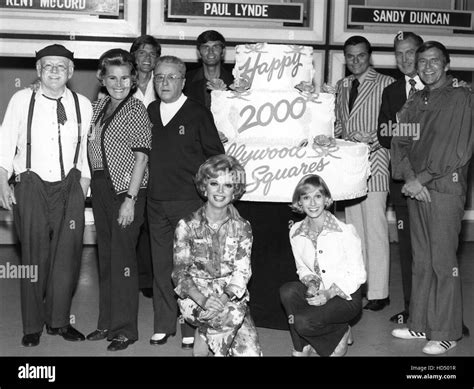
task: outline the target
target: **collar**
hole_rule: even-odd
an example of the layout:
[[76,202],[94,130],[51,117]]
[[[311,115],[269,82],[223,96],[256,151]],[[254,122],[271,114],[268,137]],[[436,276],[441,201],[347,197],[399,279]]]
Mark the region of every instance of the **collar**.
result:
[[172,111],[172,110],[182,106],[186,100],[187,98],[187,96],[182,93],[177,100],[171,103],[166,103],[162,101],[161,102],[160,106],[165,109],[168,110]]
[[[377,74],[377,73],[373,67],[371,66],[369,66],[368,70],[363,74],[361,78],[359,78],[360,85],[361,85],[365,82],[374,82],[376,78]],[[355,76],[351,74],[349,77],[351,82],[356,78]]]
[[36,92],[36,96],[41,95],[43,98],[43,94],[47,96],[52,99],[57,99],[62,98],[62,102],[63,101],[67,100],[67,96],[68,96],[67,92],[68,88],[66,86],[63,92],[60,96],[54,98],[47,95],[42,86],[41,84],[39,88]]
[[430,90],[428,86],[425,86],[424,89],[425,93],[429,94],[441,92],[448,88],[454,88],[452,84],[453,84],[453,78],[451,75],[447,75],[446,80],[446,82],[440,86],[440,87],[433,90]]
[[[227,208],[227,216],[225,220],[222,224],[226,224],[229,220],[236,221],[241,219],[241,217],[239,213],[235,207],[231,204],[229,204]],[[209,225],[208,220],[206,216],[205,209],[205,205],[204,205],[196,211],[196,218],[200,225],[202,226]]]
[[[342,232],[342,229],[339,227],[338,220],[334,215],[329,212],[330,211],[325,210],[324,213],[325,218],[321,232],[325,231],[330,232]],[[292,238],[298,235],[309,238],[311,229],[310,228],[310,218],[306,217],[301,223],[295,231],[292,236]]]

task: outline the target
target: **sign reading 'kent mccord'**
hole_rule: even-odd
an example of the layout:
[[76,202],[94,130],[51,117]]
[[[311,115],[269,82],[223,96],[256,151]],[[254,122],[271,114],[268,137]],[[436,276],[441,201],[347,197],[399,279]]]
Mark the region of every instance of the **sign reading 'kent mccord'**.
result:
[[448,28],[460,30],[472,30],[472,12],[466,11],[445,10],[435,9],[418,9],[382,7],[349,6],[349,19],[348,23],[352,25],[387,25],[424,26],[438,28]]
[[96,15],[119,16],[119,0],[0,0],[0,8],[12,10],[19,10],[24,11],[29,10],[34,11],[57,12],[73,12],[86,13],[90,15]]
[[282,22],[301,23],[303,20],[303,4],[286,4],[267,2],[269,3],[253,3],[250,1],[245,3],[223,2],[190,1],[176,0],[168,0],[168,18],[211,18],[247,20],[257,20],[273,22]]

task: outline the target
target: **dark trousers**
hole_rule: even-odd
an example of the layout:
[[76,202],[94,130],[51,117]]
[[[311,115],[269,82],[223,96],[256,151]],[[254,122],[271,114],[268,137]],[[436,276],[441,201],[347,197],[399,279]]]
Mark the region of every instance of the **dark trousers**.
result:
[[139,284],[140,289],[153,287],[153,272],[151,252],[151,248],[149,228],[148,218],[145,203],[144,218],[144,222],[141,227],[138,240],[137,247],[137,257]]
[[20,181],[14,186],[17,203],[14,207],[14,217],[16,229],[21,245],[21,265],[36,266],[38,278],[36,283],[27,278],[21,279],[21,305],[23,324],[23,333],[28,334],[41,332],[45,323],[54,328],[64,327],[69,324],[71,302],[78,280],[80,269],[83,243],[84,221],[84,196],[80,183],[81,172],[73,168],[62,182],[45,182],[34,172],[25,172],[20,175]]
[[[176,331],[176,323],[178,312],[177,299],[171,277],[173,266],[173,245],[175,229],[179,220],[189,215],[198,209],[202,204],[201,200],[177,201],[158,201],[154,200],[149,197],[147,206],[150,230],[154,279],[153,288],[154,324],[154,333],[159,333],[174,334]],[[181,324],[181,332],[183,337],[190,337],[194,336],[194,329],[182,319]]]
[[295,281],[284,284],[280,289],[280,298],[287,314],[293,344],[296,351],[301,351],[305,345],[309,344],[322,356],[329,356],[334,350],[344,335],[348,328],[348,322],[355,318],[361,312],[362,306],[360,288],[351,295],[352,300],[346,300],[337,296],[329,300],[325,305],[319,306],[313,306],[308,304],[305,297],[307,287],[299,281]]
[[408,199],[408,206],[410,219],[411,239],[413,250],[413,278],[412,283],[417,286],[412,289],[408,326],[411,330],[426,333],[428,339],[435,340],[458,340],[462,335],[462,313],[461,280],[458,263],[456,255],[461,224],[464,213],[465,196],[461,196],[441,193],[430,190],[431,202],[427,203],[412,199]]
[[398,237],[399,257],[400,257],[401,273],[404,301],[404,308],[408,313],[412,286],[412,266],[413,262],[412,255],[412,251],[409,222],[408,207],[406,206],[394,204],[394,207],[396,218]]
[[140,190],[135,206],[134,221],[128,226],[124,228],[119,225],[117,221],[120,207],[124,200],[124,194],[116,196],[104,176],[103,172],[94,173],[91,184],[92,196],[92,205],[97,235],[99,271],[99,292],[100,290],[98,329],[109,330],[108,339],[112,339],[118,335],[123,335],[131,340],[138,340],[137,320],[138,316],[138,274],[136,256],[136,247],[141,224],[142,226],[145,201],[145,192]]

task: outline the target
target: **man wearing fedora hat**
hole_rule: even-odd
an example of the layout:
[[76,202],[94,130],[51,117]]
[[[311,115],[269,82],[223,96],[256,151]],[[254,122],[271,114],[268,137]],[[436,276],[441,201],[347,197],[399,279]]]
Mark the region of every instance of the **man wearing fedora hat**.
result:
[[21,255],[20,264],[35,268],[38,275],[36,280],[21,278],[21,305],[24,335],[22,339],[22,346],[38,346],[45,323],[49,335],[60,335],[68,341],[82,341],[85,337],[70,324],[70,310],[72,298],[78,280],[81,260],[84,225],[84,202],[90,179],[90,173],[86,150],[88,130],[92,113],[91,103],[88,99],[69,90],[66,85],[74,72],[73,53],[61,45],[54,44],[44,48],[36,53],[36,69],[40,82],[38,91],[27,89],[16,92],[9,102],[0,132],[0,207],[13,211],[16,229],[21,245]]

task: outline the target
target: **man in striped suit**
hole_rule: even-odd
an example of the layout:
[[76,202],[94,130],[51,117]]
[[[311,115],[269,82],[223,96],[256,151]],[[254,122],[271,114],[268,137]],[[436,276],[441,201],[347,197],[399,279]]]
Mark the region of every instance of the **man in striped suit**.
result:
[[336,88],[336,119],[335,132],[336,136],[350,141],[366,143],[370,148],[370,158],[371,176],[368,181],[368,192],[367,196],[346,203],[345,213],[346,217],[346,222],[354,225],[361,239],[364,259],[368,275],[367,288],[368,303],[364,308],[376,311],[382,309],[389,304],[389,249],[388,226],[386,215],[386,204],[389,187],[389,152],[380,146],[377,137],[378,117],[384,88],[395,80],[391,77],[383,75],[374,70],[370,64],[372,48],[369,42],[363,36],[352,36],[344,43],[344,53],[347,69],[352,74],[338,81]]

